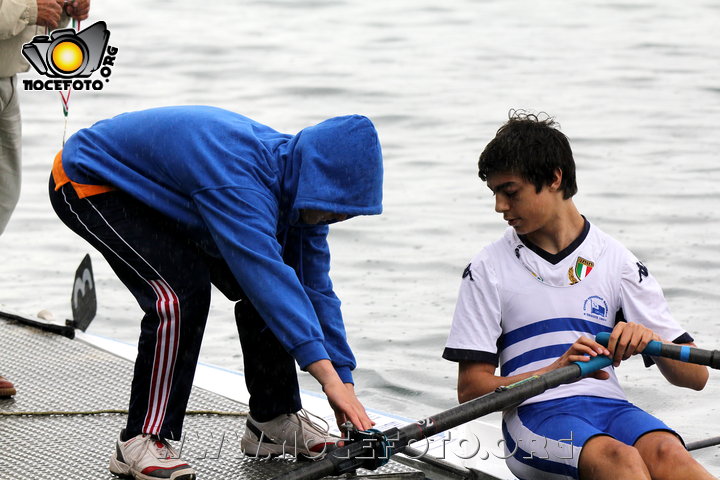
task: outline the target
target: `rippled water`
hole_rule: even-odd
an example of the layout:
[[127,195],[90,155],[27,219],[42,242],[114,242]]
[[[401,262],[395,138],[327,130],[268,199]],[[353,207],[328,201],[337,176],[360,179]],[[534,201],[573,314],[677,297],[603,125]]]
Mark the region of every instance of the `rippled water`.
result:
[[[475,174],[476,158],[513,107],[547,111],[557,117],[574,148],[581,190],[575,201],[588,218],[631,248],[661,281],[675,315],[703,346],[720,347],[720,298],[716,286],[720,277],[720,176],[718,119],[720,115],[720,5],[709,0],[680,2],[637,0],[567,2],[499,1],[301,1],[134,1],[93,3],[91,22],[105,20],[111,32],[110,44],[120,49],[112,76],[104,91],[72,93],[69,132],[120,112],[170,104],[212,104],[234,110],[290,133],[334,115],[359,112],[373,118],[381,135],[386,162],[385,213],[379,217],[360,218],[332,227],[333,279],[344,304],[347,329],[358,358],[358,390],[366,405],[416,418],[455,404],[456,365],[440,359],[451,318],[461,272],[472,254],[500,235],[506,226],[493,210],[490,194]],[[51,160],[61,144],[63,121],[58,93],[23,92],[25,178],[20,205],[0,243],[3,255],[0,303],[31,313],[47,307],[61,320],[69,315],[70,278],[88,247],[53,216],[45,190]],[[638,359],[625,364],[619,374],[631,399],[667,420],[691,441],[720,434],[717,401],[720,383],[714,373],[706,390],[697,394],[667,385],[655,369],[645,370]],[[135,342],[141,313],[99,255],[92,252],[99,292],[99,313],[90,331]],[[214,301],[203,350],[204,361],[240,369],[242,360],[229,303],[218,295]],[[707,449],[699,456],[717,475],[720,471],[717,450]],[[302,384],[315,389],[310,378]]]

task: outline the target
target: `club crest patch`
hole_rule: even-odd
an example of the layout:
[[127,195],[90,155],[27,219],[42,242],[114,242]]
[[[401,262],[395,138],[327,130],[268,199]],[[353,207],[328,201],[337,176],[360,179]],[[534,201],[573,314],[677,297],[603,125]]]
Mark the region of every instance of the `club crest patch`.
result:
[[604,321],[608,319],[608,306],[606,301],[601,297],[595,295],[587,298],[584,303],[583,306],[584,315],[588,317],[592,318],[596,320]]
[[581,257],[578,257],[576,261],[575,266],[570,268],[568,272],[569,281],[571,285],[575,284],[581,281],[586,277],[587,277],[594,267],[594,262],[588,260]]

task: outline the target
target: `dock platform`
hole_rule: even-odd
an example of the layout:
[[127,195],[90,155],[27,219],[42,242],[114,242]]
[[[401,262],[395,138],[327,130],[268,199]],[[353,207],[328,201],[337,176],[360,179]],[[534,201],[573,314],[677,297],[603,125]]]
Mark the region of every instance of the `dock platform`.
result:
[[[17,396],[0,399],[0,480],[71,478],[76,479],[109,480],[116,479],[107,468],[117,435],[124,426],[133,371],[132,362],[80,341],[45,332],[0,317],[0,373],[9,378],[17,387]],[[290,458],[258,459],[246,456],[240,451],[240,439],[243,435],[248,406],[195,386],[190,397],[182,440],[173,443],[184,460],[194,466],[200,480],[267,479],[304,465]],[[357,476],[375,479],[421,480],[426,476],[419,470],[392,461],[374,472],[358,470]]]

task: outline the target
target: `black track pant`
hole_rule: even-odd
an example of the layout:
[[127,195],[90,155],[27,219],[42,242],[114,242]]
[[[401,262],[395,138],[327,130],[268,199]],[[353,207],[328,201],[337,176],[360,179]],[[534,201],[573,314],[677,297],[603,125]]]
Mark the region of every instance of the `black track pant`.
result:
[[250,395],[250,412],[259,421],[267,421],[278,415],[298,411],[301,406],[294,360],[284,349],[245,296],[224,261],[210,256],[194,243],[177,223],[122,192],[114,191],[79,199],[71,185],[66,184],[56,192],[52,176],[50,182],[50,199],[56,213],[66,225],[100,251],[119,278],[132,293],[144,312],[132,386],[126,434],[135,435],[141,433],[155,434],[164,438],[179,439],[210,304],[211,284],[215,284],[229,299],[236,301],[235,314],[243,352],[246,382]]

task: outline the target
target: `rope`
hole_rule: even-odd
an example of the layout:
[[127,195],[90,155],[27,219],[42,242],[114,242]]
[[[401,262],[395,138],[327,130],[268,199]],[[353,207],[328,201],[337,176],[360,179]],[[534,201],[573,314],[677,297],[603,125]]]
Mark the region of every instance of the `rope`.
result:
[[[63,91],[59,90],[58,92],[61,98],[63,112],[64,118],[64,125],[62,142],[63,148],[66,140],[68,121],[70,95],[72,91],[72,87],[69,87],[67,91],[67,95],[63,95]],[[80,28],[80,21],[73,18],[71,23],[72,29],[78,32]],[[72,1],[66,1],[63,8],[70,4],[75,3]],[[45,35],[49,35],[49,28],[45,26]]]
[[[117,409],[101,409],[99,410],[77,411],[28,411],[6,412],[0,412],[0,417],[31,416],[89,416],[107,414],[112,414],[127,415],[129,410]],[[244,417],[250,413],[245,411],[232,412],[209,410],[192,410],[184,412],[187,415],[206,415],[225,416]]]
[[[62,104],[64,119],[64,125],[62,143],[63,148],[66,140],[67,132],[68,121],[69,111],[69,106],[70,96],[72,92],[71,86],[67,91],[67,95],[64,95],[62,91],[57,92],[60,94]],[[73,17],[72,22],[72,28],[77,32],[80,28],[80,20],[76,21]]]

